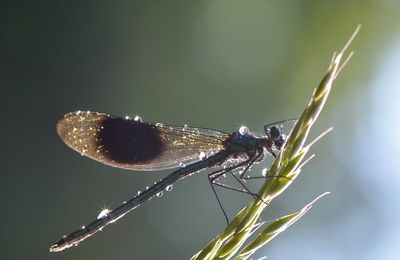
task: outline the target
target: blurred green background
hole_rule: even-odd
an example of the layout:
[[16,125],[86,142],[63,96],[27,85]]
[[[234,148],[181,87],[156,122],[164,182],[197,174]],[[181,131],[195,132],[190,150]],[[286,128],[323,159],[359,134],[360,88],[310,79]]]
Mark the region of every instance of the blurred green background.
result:
[[[333,125],[334,131],[318,143],[313,150],[318,156],[305,167],[296,182],[267,208],[262,220],[270,220],[297,210],[323,192],[330,191],[306,216],[260,251],[254,258],[265,256],[271,259],[399,259],[400,233],[399,217],[400,173],[397,163],[400,152],[399,130],[400,92],[400,2],[395,0],[332,1],[222,1],[55,1],[3,2],[0,9],[1,29],[1,105],[3,116],[1,123],[2,135],[0,201],[5,211],[1,214],[0,259],[187,259],[209,242],[226,224],[204,174],[197,174],[174,185],[174,190],[159,199],[154,199],[78,247],[56,254],[49,254],[49,246],[63,235],[94,219],[102,207],[115,207],[121,202],[170,172],[140,173],[111,168],[82,157],[65,146],[55,132],[56,121],[69,111],[90,110],[124,116],[141,115],[145,121],[203,126],[232,132],[245,123],[253,132],[261,132],[265,123],[298,116],[326,69],[333,52],[341,48],[358,23],[364,26],[351,47],[356,53],[335,83],[331,96],[314,129],[313,137]],[[221,192],[223,202],[231,217],[249,201],[250,197],[230,192]],[[253,170],[258,173],[265,164],[261,164]]]

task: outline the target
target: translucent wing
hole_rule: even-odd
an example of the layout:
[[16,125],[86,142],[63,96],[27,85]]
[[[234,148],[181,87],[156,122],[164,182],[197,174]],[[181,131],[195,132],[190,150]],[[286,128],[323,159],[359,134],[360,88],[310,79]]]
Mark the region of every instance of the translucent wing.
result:
[[157,124],[152,124],[95,112],[79,112],[68,113],[57,123],[57,131],[62,140],[70,147],[83,155],[100,162],[111,166],[125,169],[149,171],[167,169],[173,168],[200,160],[204,156],[206,157],[219,151],[224,149],[224,141],[230,134],[210,129],[187,127],[172,126]]

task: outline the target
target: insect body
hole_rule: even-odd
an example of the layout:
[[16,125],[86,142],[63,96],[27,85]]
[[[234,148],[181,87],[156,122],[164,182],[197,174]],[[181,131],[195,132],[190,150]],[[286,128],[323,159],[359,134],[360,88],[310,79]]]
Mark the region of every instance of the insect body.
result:
[[[228,133],[212,129],[147,123],[143,122],[137,118],[133,119],[113,116],[102,113],[79,111],[67,114],[57,123],[57,131],[62,140],[70,147],[83,155],[100,162],[111,166],[130,170],[149,171],[179,168],[155,184],[111,211],[108,211],[90,224],[81,228],[62,238],[50,247],[50,252],[58,252],[75,245],[101,230],[107,225],[114,222],[152,197],[166,189],[176,181],[204,169],[213,168],[212,172],[207,175],[215,195],[214,185],[222,186],[216,180],[219,176],[229,173],[238,168],[243,168],[240,177],[255,163],[260,161],[267,155],[276,156],[273,150],[280,150],[285,140],[281,130],[276,124],[264,126],[265,135],[257,137],[249,133],[247,127],[241,127],[238,132]],[[252,194],[242,184],[248,193]]]

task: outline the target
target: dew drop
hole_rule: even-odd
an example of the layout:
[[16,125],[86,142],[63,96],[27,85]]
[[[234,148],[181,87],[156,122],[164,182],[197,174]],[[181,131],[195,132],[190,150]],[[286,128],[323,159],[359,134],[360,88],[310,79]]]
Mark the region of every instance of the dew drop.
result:
[[146,190],[150,189],[149,188],[149,186],[146,186]]
[[268,168],[264,168],[263,170],[262,168],[262,176],[265,177],[266,177],[268,172]]
[[155,125],[158,127],[162,127],[165,126],[161,123],[156,123]]
[[199,154],[199,158],[200,160],[204,160],[206,158],[206,154],[204,152],[200,152]]
[[143,122],[141,117],[139,116],[135,116],[134,119],[134,121],[141,122]]
[[163,193],[163,191],[161,191],[157,193],[156,196],[158,197],[162,197]]
[[248,135],[249,133],[249,128],[245,126],[241,126],[239,129],[239,133],[242,135]]
[[97,219],[100,219],[106,217],[108,214],[109,213],[112,211],[108,209],[104,209],[98,214]]
[[141,191],[138,191],[137,194],[137,196],[141,194]]
[[128,120],[131,118],[129,116],[125,116],[125,119]]
[[82,226],[81,229],[83,230],[87,227],[84,226]]
[[83,148],[81,150],[81,156],[84,156],[88,150],[89,149]]
[[172,183],[170,186],[169,184],[166,188],[165,187],[166,191],[170,192],[168,191],[172,191],[173,187]]
[[179,167],[184,167],[185,166],[184,163],[180,162],[179,165]]

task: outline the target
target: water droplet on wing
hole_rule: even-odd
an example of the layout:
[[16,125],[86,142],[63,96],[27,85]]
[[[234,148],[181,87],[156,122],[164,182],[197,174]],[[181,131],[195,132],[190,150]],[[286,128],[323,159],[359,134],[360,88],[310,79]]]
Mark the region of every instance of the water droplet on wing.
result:
[[268,168],[264,168],[262,171],[262,176],[265,177],[266,177],[268,172]]
[[204,152],[200,152],[199,154],[199,158],[200,160],[204,160],[206,158],[206,154]]

